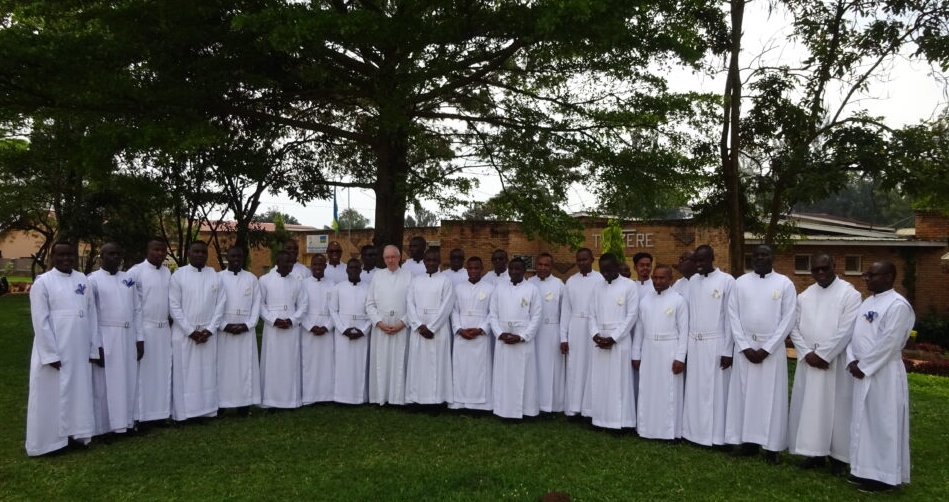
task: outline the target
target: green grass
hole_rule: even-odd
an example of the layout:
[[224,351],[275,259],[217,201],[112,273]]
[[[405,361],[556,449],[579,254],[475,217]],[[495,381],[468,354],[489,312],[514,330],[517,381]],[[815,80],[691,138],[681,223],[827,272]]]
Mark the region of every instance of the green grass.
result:
[[8,276],[7,279],[9,283],[21,282],[26,283],[32,283],[32,278],[28,276]]
[[[275,414],[257,410],[248,418],[226,416],[204,425],[190,424],[157,428],[142,436],[95,442],[86,450],[28,459],[23,448],[31,332],[26,295],[0,296],[0,336],[5,350],[0,351],[0,377],[5,384],[0,399],[0,500],[306,500],[375,501],[457,500],[462,501],[536,500],[549,489],[567,492],[577,501],[680,500],[873,500],[826,472],[802,471],[791,456],[782,454],[782,466],[769,467],[759,458],[737,458],[687,444],[672,444],[611,435],[561,418],[508,424],[491,417],[445,413],[436,417],[392,407],[323,405]],[[884,498],[906,500],[940,500],[949,496],[949,420],[945,409],[949,396],[949,379],[911,374],[913,483]]]

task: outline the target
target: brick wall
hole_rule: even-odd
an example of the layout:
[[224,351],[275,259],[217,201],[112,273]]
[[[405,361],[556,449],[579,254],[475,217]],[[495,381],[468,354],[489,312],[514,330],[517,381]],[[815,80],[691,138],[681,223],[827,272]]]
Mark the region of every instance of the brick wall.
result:
[[915,236],[917,240],[947,241],[949,238],[949,219],[939,211],[923,210],[917,210],[915,213]]

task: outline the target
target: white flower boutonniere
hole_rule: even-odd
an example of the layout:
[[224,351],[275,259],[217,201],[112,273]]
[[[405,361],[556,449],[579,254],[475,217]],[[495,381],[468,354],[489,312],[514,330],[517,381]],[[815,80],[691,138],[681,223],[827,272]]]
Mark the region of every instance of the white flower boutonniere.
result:
[[714,289],[711,295],[713,299],[714,298],[719,298],[722,296],[720,291],[718,289]]
[[616,303],[617,301],[617,305],[622,305],[625,303],[625,299],[622,297],[618,297]]
[[673,307],[667,307],[664,312],[666,316],[671,316],[674,314],[675,310]]
[[545,293],[544,297],[545,301],[552,301],[554,297],[554,295],[552,291],[549,291]]
[[779,290],[774,290],[772,296],[773,299],[781,299],[782,295],[782,292]]
[[527,299],[522,297],[520,304],[521,307],[524,308],[528,306],[529,304],[528,300]]
[[485,293],[483,292],[479,292],[477,296],[477,299],[480,301],[484,301],[486,297]]
[[216,292],[218,290],[218,286],[217,284],[213,284],[211,287],[211,291]]
[[244,296],[250,296],[252,291],[250,287],[246,287],[244,291]]

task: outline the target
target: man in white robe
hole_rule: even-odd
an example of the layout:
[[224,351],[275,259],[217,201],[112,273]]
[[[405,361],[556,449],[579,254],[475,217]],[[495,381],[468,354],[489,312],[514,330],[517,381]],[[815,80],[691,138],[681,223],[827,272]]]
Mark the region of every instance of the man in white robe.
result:
[[136,418],[139,430],[146,427],[146,422],[168,419],[171,415],[172,353],[172,331],[170,323],[169,294],[171,272],[164,264],[167,254],[167,245],[165,241],[155,238],[147,243],[145,260],[131,268],[128,272],[130,279],[135,281],[141,300],[144,346],[148,349],[138,362],[137,377]]
[[418,236],[413,236],[409,241],[407,249],[409,257],[401,267],[408,271],[413,277],[425,274],[426,270],[424,262],[424,254],[427,248],[427,242],[424,237]]
[[371,244],[365,244],[360,251],[360,260],[362,264],[362,269],[360,275],[360,280],[366,284],[369,284],[373,275],[377,269],[378,257],[378,250]]
[[507,252],[501,249],[497,249],[493,251],[491,258],[492,268],[483,278],[486,281],[491,284],[496,285],[499,283],[505,283],[509,281],[508,266],[509,261]]
[[561,352],[566,355],[566,370],[564,411],[567,416],[583,415],[589,417],[590,409],[583,410],[585,402],[589,407],[589,398],[584,398],[588,385],[590,355],[595,346],[590,343],[590,302],[594,288],[604,282],[601,273],[592,270],[593,260],[592,251],[587,248],[581,248],[576,253],[576,264],[579,271],[566,281],[563,291],[561,307],[560,338]]
[[863,276],[869,289],[873,294],[860,305],[854,325],[852,338],[847,348],[848,370],[854,378],[850,458],[852,478],[860,484],[861,491],[887,491],[898,485],[910,482],[909,419],[909,398],[907,378],[901,353],[916,319],[912,306],[893,289],[897,269],[891,262],[882,261],[873,264]]
[[602,281],[594,287],[590,299],[590,318],[587,343],[590,347],[589,395],[592,421],[594,426],[612,429],[636,428],[636,405],[633,384],[632,348],[631,332],[638,319],[639,307],[638,289],[632,281],[619,276],[619,262],[614,255],[608,253],[601,256],[599,262]]
[[490,411],[493,407],[492,392],[493,352],[494,348],[489,319],[489,309],[494,286],[482,279],[483,265],[481,258],[474,256],[467,260],[468,281],[455,286],[456,299],[452,317],[452,324],[455,334],[452,357],[453,404],[449,407],[457,409],[463,408]]
[[644,298],[646,294],[655,291],[651,280],[653,259],[652,254],[645,252],[637,252],[632,259],[637,276],[634,281],[639,288],[638,291],[640,298]]
[[644,438],[671,440],[680,438],[682,434],[682,417],[684,386],[684,374],[689,332],[689,314],[687,301],[670,286],[672,282],[672,268],[665,265],[657,265],[653,271],[652,280],[654,291],[646,294],[640,301],[640,317],[636,325],[632,351],[633,365],[640,373],[640,386],[637,405],[637,433]]
[[454,248],[449,253],[449,267],[442,272],[452,281],[454,286],[468,282],[469,278],[469,275],[465,266],[465,254],[463,250],[459,248]]
[[401,253],[396,246],[389,245],[384,248],[383,257],[386,268],[377,271],[369,288],[366,301],[366,311],[372,323],[369,363],[369,403],[405,405],[405,385],[408,338],[407,302],[406,297],[412,277],[411,273],[400,266]]
[[301,335],[300,328],[308,303],[303,282],[291,274],[292,269],[291,256],[283,250],[276,255],[276,274],[267,274],[260,279],[261,301],[260,317],[264,322],[261,352],[261,368],[262,406],[274,408],[296,408],[302,405],[301,374]]
[[301,343],[302,371],[302,401],[303,405],[334,400],[335,384],[335,341],[336,330],[330,311],[330,301],[335,284],[325,278],[326,258],[323,254],[315,254],[311,260],[311,276],[303,281],[308,304],[302,324],[303,333]]
[[225,293],[225,310],[217,334],[218,366],[218,400],[220,408],[238,408],[238,414],[245,415],[249,413],[249,406],[261,404],[260,373],[257,338],[255,329],[260,310],[260,293],[258,281],[255,275],[243,269],[245,258],[244,250],[236,245],[227,250],[227,269],[218,273]]
[[424,254],[426,273],[413,278],[407,294],[407,316],[410,328],[406,384],[406,403],[439,404],[452,402],[451,332],[450,319],[455,300],[452,282],[439,272],[440,258],[438,251],[431,249]]
[[327,266],[324,273],[324,278],[329,280],[334,284],[347,281],[347,274],[346,272],[347,264],[341,261],[342,253],[343,252],[341,244],[337,241],[330,241],[327,246],[326,254],[327,256]]
[[42,455],[65,447],[71,439],[84,444],[88,443],[95,430],[91,360],[103,364],[103,350],[96,330],[97,318],[93,296],[86,276],[74,269],[77,251],[71,243],[55,243],[51,249],[53,269],[38,276],[30,289],[30,304],[34,338],[31,355],[25,448],[29,456]]
[[564,412],[564,394],[566,363],[566,357],[560,350],[560,325],[561,305],[564,282],[552,275],[553,257],[548,253],[542,253],[537,256],[535,265],[536,273],[528,282],[538,288],[542,301],[542,320],[534,341],[538,373],[538,404],[542,413]]
[[[347,267],[348,281],[336,284],[332,291],[329,308],[336,331],[340,336],[334,342],[335,358],[334,401],[347,404],[361,404],[367,402],[369,387],[367,379],[369,374],[368,365],[370,346],[370,317],[366,309],[369,286],[360,280],[360,261],[353,259],[348,262]],[[394,261],[398,264],[398,250]]]
[[194,241],[189,248],[188,254],[189,264],[178,268],[171,278],[169,290],[170,313],[174,321],[172,340],[172,407],[174,420],[181,421],[197,417],[215,417],[219,406],[217,387],[217,342],[208,343],[223,319],[226,297],[219,275],[207,265],[208,247],[203,241]]
[[733,358],[733,344],[729,328],[728,305],[736,281],[732,276],[713,266],[715,251],[708,245],[700,245],[693,254],[697,273],[690,279],[688,288],[689,324],[690,330],[687,351],[687,365],[683,409],[683,437],[693,443],[725,449],[730,448],[725,438],[725,414],[727,403],[727,394]]
[[96,304],[99,335],[105,356],[105,363],[103,367],[94,366],[92,370],[97,436],[111,432],[122,433],[134,427],[137,379],[137,363],[144,353],[144,343],[141,313],[140,296],[133,279],[120,269],[123,258],[123,251],[117,243],[106,243],[100,250],[101,268],[89,275],[88,279]]
[[493,413],[503,418],[516,419],[538,415],[536,357],[533,344],[541,319],[541,301],[540,294],[536,287],[524,281],[525,265],[522,259],[516,258],[507,263],[510,281],[496,284],[492,297],[489,316],[492,331],[496,336],[493,373]]
[[[299,251],[299,245],[295,238],[290,237],[284,244],[284,251],[288,252],[292,261],[291,270],[290,275],[299,280],[303,280],[311,276],[311,269],[298,261]],[[271,269],[271,273],[275,273],[276,267]]]
[[695,274],[697,269],[696,268],[693,251],[686,251],[680,255],[677,269],[682,276],[682,277],[675,282],[672,287],[677,292],[688,301],[688,291],[689,281]]
[[816,282],[799,295],[797,320],[790,334],[796,350],[797,362],[790,404],[788,445],[789,453],[807,456],[801,467],[810,468],[821,466],[829,454],[835,474],[842,473],[844,465],[849,461],[849,443],[853,380],[846,369],[846,347],[849,343],[861,298],[860,293],[849,283],[837,278],[832,257],[822,252],[811,257],[811,273]]
[[784,341],[792,329],[796,314],[796,291],[790,279],[772,269],[773,254],[770,246],[760,245],[753,252],[754,273],[744,275],[737,280],[729,304],[730,326],[735,345],[733,373],[730,380],[726,413],[726,439],[729,443],[742,445],[739,454],[754,455],[762,445],[766,453],[766,461],[773,465],[779,463],[778,453],[786,448],[787,438],[788,402],[787,359]]

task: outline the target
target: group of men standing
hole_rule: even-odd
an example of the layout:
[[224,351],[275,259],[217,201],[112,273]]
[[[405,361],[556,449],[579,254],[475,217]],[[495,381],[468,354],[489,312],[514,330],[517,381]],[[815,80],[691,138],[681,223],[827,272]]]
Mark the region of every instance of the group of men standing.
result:
[[[627,278],[615,256],[604,254],[594,272],[592,251],[583,247],[576,254],[577,272],[564,282],[552,275],[553,257],[545,253],[537,256],[535,276],[525,280],[525,262],[496,249],[487,272],[481,259],[454,248],[449,254],[450,268],[441,272],[439,252],[414,236],[405,264],[398,246],[383,248],[383,268],[377,268],[375,248],[364,246],[358,258],[341,263],[342,247],[334,241],[307,266],[297,263],[298,245],[291,240],[276,257],[276,267],[259,279],[243,269],[244,252],[236,246],[227,251],[227,269],[217,273],[207,266],[208,246],[196,241],[188,250],[189,263],[172,274],[163,265],[168,248],[162,240],[149,241],[146,261],[121,272],[122,250],[113,243],[102,247],[102,268],[87,277],[75,270],[75,247],[61,243],[53,246],[53,270],[38,277],[30,293],[34,332],[26,447],[29,455],[40,455],[108,432],[124,432],[151,421],[214,416],[224,407],[246,415],[249,405],[291,409],[315,402],[436,405],[488,411],[510,420],[549,412],[589,418],[595,427],[635,430],[642,437],[692,442],[720,448],[739,444],[739,454],[753,454],[762,446],[771,464],[782,450],[806,456],[804,467],[817,467],[829,456],[836,471],[849,461],[854,478],[868,491],[909,482],[907,384],[899,352],[914,322],[912,307],[892,289],[896,271],[890,262],[876,262],[864,276],[873,295],[861,304],[859,292],[835,275],[832,257],[820,253],[811,260],[815,284],[798,296],[789,278],[773,271],[771,249],[761,245],[753,255],[754,271],[736,280],[713,266],[714,252],[707,244],[681,256],[679,270],[685,276],[673,285],[673,270],[643,252],[634,257],[637,278]],[[790,334],[799,358],[789,410],[784,339]],[[259,358],[255,328],[259,318],[265,324]]]

